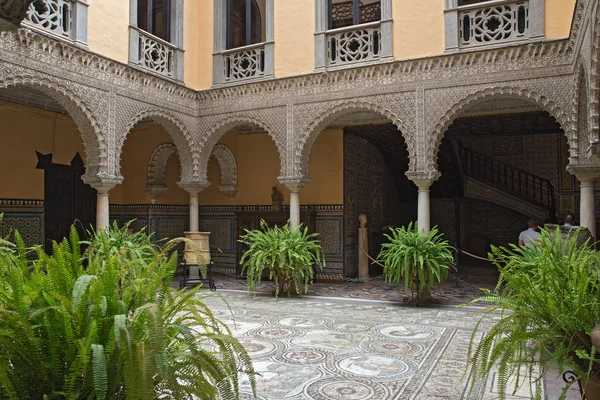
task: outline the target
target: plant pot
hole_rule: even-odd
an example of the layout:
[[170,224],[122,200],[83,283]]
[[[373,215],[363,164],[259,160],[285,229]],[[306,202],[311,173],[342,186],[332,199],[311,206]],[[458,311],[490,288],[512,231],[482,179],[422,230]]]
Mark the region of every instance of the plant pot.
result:
[[587,400],[600,400],[600,377],[596,377],[588,381],[581,379],[581,383],[583,386],[585,395]]

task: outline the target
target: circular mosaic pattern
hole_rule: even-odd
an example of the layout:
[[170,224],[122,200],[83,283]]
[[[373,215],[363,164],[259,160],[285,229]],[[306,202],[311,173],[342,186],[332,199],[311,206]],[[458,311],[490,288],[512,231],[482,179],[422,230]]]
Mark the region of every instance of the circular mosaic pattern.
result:
[[264,340],[256,339],[241,339],[240,342],[246,350],[250,356],[259,356],[268,355],[276,351],[277,348],[275,344]]
[[388,398],[388,392],[380,385],[373,382],[363,382],[348,380],[340,380],[333,378],[328,378],[311,383],[306,389],[306,393],[310,399],[329,400],[375,400]]
[[294,330],[278,327],[268,327],[252,331],[256,336],[262,337],[270,339],[279,339],[288,337],[293,336],[297,336],[297,334]]
[[409,356],[417,355],[423,353],[425,349],[424,345],[414,342],[394,340],[374,340],[370,341],[364,341],[358,346],[365,351],[371,351],[382,354],[389,354]]
[[339,323],[333,325],[332,329],[336,331],[343,332],[352,332],[350,333],[359,332],[364,332],[369,330],[369,326],[362,324],[355,323],[357,324],[345,323]]
[[394,357],[366,354],[365,355],[347,356],[338,359],[335,364],[338,369],[351,375],[363,378],[376,379],[383,379],[396,378],[407,375],[412,375],[417,368],[415,363],[409,360],[404,359],[400,357]]
[[298,317],[285,317],[287,318],[282,318],[277,321],[280,325],[292,327],[312,327],[323,324],[326,322],[323,320],[302,318]]
[[376,328],[376,331],[380,334],[386,337],[401,340],[426,340],[440,335],[432,329],[427,327],[414,325],[390,325]]
[[326,358],[326,353],[322,351],[318,350],[294,350],[285,352],[282,356],[284,361],[289,364],[299,365],[312,364],[318,364],[324,362]]

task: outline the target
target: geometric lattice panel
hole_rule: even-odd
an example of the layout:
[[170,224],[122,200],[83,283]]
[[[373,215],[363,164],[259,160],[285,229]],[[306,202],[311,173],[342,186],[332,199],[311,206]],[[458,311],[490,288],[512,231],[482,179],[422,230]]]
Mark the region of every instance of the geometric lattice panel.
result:
[[0,236],[5,237],[10,236],[12,239],[14,231],[18,231],[27,246],[32,246],[43,243],[44,239],[44,234],[43,214],[12,214],[5,213],[2,223],[0,223]]
[[325,218],[319,217],[316,218],[316,231],[319,235],[317,238],[320,242],[322,248],[326,256],[342,256],[343,231],[342,228],[342,216],[337,217],[329,217]]

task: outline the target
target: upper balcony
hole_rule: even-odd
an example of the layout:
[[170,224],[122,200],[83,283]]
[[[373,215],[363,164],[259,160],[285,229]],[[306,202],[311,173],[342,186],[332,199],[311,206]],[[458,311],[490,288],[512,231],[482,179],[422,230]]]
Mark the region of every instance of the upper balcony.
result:
[[544,38],[544,0],[446,0],[447,6],[445,12],[446,34],[446,51],[450,52],[470,48],[493,47],[509,43],[533,40],[540,40]]
[[87,10],[88,6],[87,1],[81,0],[43,0],[46,5],[46,11],[41,13],[37,11],[32,3],[27,12],[23,25],[35,30],[38,30],[56,37],[62,40],[67,40],[83,47],[87,47]]
[[316,70],[331,69],[353,65],[368,64],[392,58],[392,33],[391,0],[317,0],[317,30],[315,37]]

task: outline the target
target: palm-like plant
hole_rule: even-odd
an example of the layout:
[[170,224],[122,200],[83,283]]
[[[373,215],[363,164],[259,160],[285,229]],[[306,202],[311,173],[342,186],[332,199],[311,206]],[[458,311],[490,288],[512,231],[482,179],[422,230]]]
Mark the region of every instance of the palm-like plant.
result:
[[384,264],[384,274],[386,282],[397,282],[398,291],[402,290],[401,282],[405,281],[405,289],[407,292],[412,285],[416,286],[418,297],[427,296],[435,282],[442,283],[447,279],[449,269],[453,264],[454,260],[451,247],[438,231],[436,227],[432,228],[430,232],[425,232],[411,223],[407,227],[391,228],[391,233],[384,236],[390,241],[383,244],[377,260]]
[[[254,389],[254,374],[249,356],[241,345],[203,303],[196,290],[175,292],[170,286],[176,266],[176,253],[167,256],[171,243],[153,256],[131,257],[145,252],[134,252],[126,256],[120,251],[99,251],[101,239],[110,244],[111,231],[98,232],[84,255],[80,251],[81,245],[76,230],[72,228],[70,239],[54,245],[51,257],[37,247],[37,259],[31,262],[25,257],[26,250],[19,234],[15,232],[16,248],[14,254],[0,252],[0,397],[14,399],[153,399],[157,398],[190,399],[238,398],[238,370],[247,373]],[[88,264],[84,269],[84,257]]]
[[[500,248],[493,248],[490,258],[500,271],[499,283],[494,291],[484,290],[485,295],[472,303],[483,301],[493,304],[485,309],[485,315],[501,311],[501,318],[478,343],[474,342],[480,326],[474,331],[469,348],[469,358],[474,383],[482,379],[494,368],[498,368],[500,398],[504,399],[509,389],[509,378],[514,377],[515,389],[524,382],[532,387],[531,398],[541,399],[542,377],[549,368],[556,364],[562,373],[566,366],[572,367],[580,378],[591,378],[590,385],[600,385],[600,360],[596,359],[590,336],[591,331],[600,320],[600,263],[599,254],[588,246],[578,247],[576,234],[563,239],[558,229],[554,232],[543,230],[535,246]],[[534,379],[530,373],[535,370],[539,371],[538,377]],[[525,370],[528,379],[522,376]],[[566,387],[561,397],[565,397]]]
[[309,282],[312,282],[314,274],[313,265],[321,268],[325,263],[322,249],[318,241],[314,239],[319,235],[317,233],[309,234],[306,227],[291,228],[289,223],[281,227],[269,227],[265,221],[261,220],[261,230],[246,230],[245,234],[240,237],[240,242],[249,246],[248,250],[243,254],[240,263],[242,267],[242,273],[247,273],[248,291],[255,291],[261,281],[264,269],[267,268],[269,272],[269,278],[275,281],[275,296],[277,297],[281,289],[289,294],[293,283],[297,294],[301,294],[301,286],[303,285],[303,293],[307,292]]

